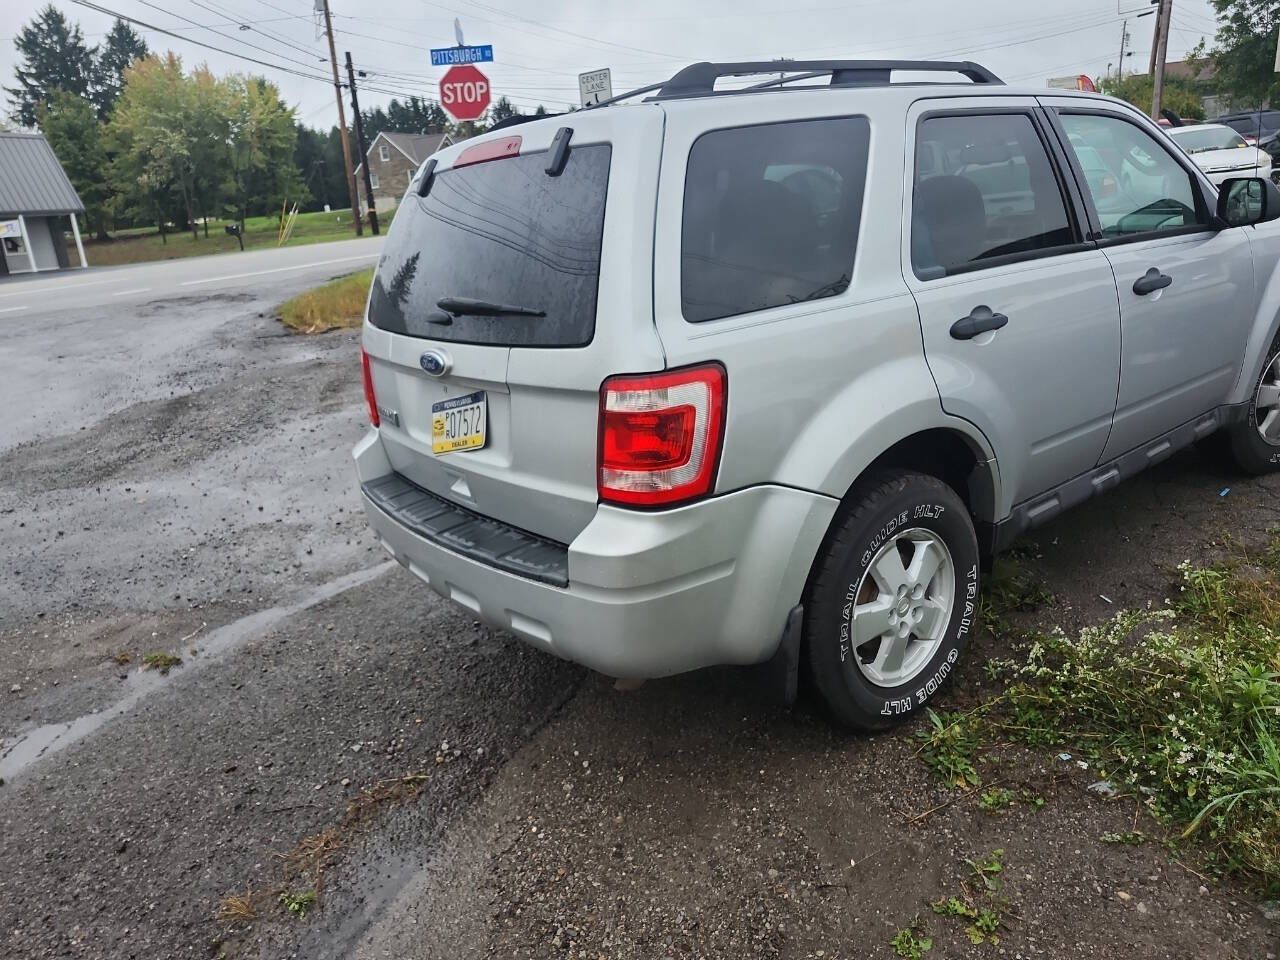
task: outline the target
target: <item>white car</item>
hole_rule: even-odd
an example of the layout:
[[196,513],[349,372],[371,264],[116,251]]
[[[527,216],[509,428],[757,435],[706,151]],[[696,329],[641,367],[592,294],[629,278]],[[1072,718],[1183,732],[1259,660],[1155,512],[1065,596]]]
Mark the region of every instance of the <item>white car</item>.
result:
[[1197,124],[1165,129],[1167,133],[1191,158],[1216,186],[1231,177],[1270,177],[1273,158],[1266,151],[1250,145],[1238,132],[1223,124]]

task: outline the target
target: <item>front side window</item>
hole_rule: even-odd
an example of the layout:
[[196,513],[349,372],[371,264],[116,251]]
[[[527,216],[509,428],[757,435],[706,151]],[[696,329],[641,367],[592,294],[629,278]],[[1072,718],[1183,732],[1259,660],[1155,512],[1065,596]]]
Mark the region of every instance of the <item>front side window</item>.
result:
[[1071,148],[1079,160],[1105,239],[1183,228],[1200,224],[1192,177],[1156,139],[1135,124],[1119,117],[1063,113],[1060,118]]
[[690,322],[701,322],[844,293],[851,281],[865,183],[869,137],[869,121],[859,117],[774,123],[708,132],[697,139],[690,152],[684,195],[681,259],[681,296],[683,316]]
[[918,126],[910,251],[917,276],[931,278],[980,266],[984,260],[1063,247],[1076,239],[1048,153],[1029,115],[1024,114],[966,115],[926,117]]

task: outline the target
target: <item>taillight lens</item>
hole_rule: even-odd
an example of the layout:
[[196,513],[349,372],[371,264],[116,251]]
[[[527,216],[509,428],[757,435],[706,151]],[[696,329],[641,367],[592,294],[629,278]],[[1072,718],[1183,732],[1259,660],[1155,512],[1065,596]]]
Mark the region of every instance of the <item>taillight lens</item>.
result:
[[367,404],[369,418],[372,426],[380,427],[380,418],[377,407],[372,381],[370,361],[369,357],[362,347],[361,352],[361,360],[363,376],[363,384],[365,397]]
[[632,505],[666,505],[708,494],[713,487],[723,433],[726,404],[726,377],[722,366],[714,364],[648,375],[612,377],[601,388],[601,407],[598,488],[601,501]]

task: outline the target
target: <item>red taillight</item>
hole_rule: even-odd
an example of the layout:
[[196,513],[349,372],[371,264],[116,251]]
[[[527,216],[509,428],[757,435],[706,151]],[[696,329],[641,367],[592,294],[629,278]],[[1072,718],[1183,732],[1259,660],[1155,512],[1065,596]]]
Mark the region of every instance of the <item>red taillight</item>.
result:
[[633,505],[666,505],[708,494],[713,486],[724,426],[726,391],[725,371],[717,364],[647,375],[612,377],[601,388],[601,407],[598,488],[601,501]]
[[501,139],[489,141],[474,145],[465,149],[457,156],[452,165],[454,169],[464,166],[519,155],[522,142],[521,136],[513,136]]
[[380,417],[378,411],[373,388],[370,360],[362,346],[361,355],[364,393],[368,408],[368,414],[372,426],[380,427]]

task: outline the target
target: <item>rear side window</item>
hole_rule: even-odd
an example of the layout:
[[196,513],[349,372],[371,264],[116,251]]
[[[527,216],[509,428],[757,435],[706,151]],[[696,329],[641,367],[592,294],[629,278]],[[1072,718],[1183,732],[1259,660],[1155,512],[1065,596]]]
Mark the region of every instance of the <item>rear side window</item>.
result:
[[[375,326],[399,334],[447,341],[510,346],[567,347],[587,345],[594,336],[600,258],[611,150],[608,145],[573,146],[560,176],[547,175],[545,151],[503,158],[452,169],[433,176],[426,198],[411,191],[405,198],[388,237],[372,289],[368,319]],[[439,307],[440,299],[480,300],[544,315],[449,315]]]
[[927,117],[918,127],[911,235],[912,264],[918,276],[925,279],[972,268],[987,259],[1033,252],[1071,244],[1075,239],[1061,191],[1047,152],[1030,117],[1024,114],[966,115]]
[[691,149],[685,185],[682,234],[681,295],[683,316],[690,322],[701,322],[844,293],[850,285],[865,185],[869,135],[868,120],[857,117],[767,124],[714,131],[700,136]]

